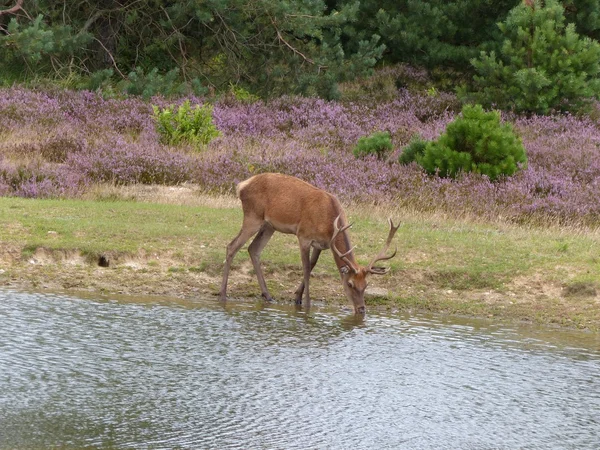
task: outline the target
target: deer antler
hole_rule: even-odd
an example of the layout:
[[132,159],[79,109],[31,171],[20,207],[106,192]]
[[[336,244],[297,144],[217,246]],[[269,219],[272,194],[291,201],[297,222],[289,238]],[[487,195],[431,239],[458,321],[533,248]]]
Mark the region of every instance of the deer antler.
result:
[[399,224],[395,227],[391,218],[388,219],[390,226],[390,230],[385,244],[383,248],[375,258],[371,261],[367,267],[367,271],[373,274],[383,275],[389,271],[389,268],[373,267],[374,264],[379,261],[389,260],[395,256],[397,252],[397,246],[393,253],[389,256],[385,256],[388,249],[395,234],[399,227]]
[[355,248],[355,247],[350,248],[348,251],[342,254],[335,245],[335,240],[339,234],[345,231],[350,228],[352,224],[345,225],[340,230],[338,223],[340,219],[340,215],[338,215],[335,220],[333,226],[334,224],[334,233],[330,241],[330,246],[340,259],[346,263],[350,270],[356,272],[354,265],[347,257]]

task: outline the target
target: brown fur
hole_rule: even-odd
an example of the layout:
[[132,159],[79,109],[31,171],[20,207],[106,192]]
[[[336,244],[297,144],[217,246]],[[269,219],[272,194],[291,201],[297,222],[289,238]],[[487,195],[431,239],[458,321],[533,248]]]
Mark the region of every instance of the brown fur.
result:
[[[334,223],[338,217],[340,230],[346,223],[346,218],[341,205],[336,197],[297,178],[275,173],[266,173],[254,176],[238,184],[237,194],[241,201],[244,215],[242,227],[239,233],[228,246],[220,294],[221,299],[225,300],[228,276],[233,258],[238,251],[251,236],[257,235],[248,249],[263,295],[267,300],[271,299],[266,286],[259,259],[261,253],[274,231],[296,235],[300,245],[304,278],[296,292],[296,302],[301,304],[303,293],[308,307],[310,303],[309,288],[309,277],[321,251],[330,247],[335,228]],[[340,231],[333,243],[337,250],[333,252],[334,258],[341,275],[345,290],[358,312],[364,312],[364,291],[366,287],[366,276],[370,273],[382,273],[381,270],[372,270],[372,263],[366,268],[360,267],[355,261],[347,231]],[[392,227],[384,252],[396,230]]]

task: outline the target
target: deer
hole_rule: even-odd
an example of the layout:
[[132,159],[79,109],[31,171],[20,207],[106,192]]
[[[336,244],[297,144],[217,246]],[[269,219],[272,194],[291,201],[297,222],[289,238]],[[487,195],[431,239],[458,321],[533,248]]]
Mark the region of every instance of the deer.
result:
[[383,248],[371,261],[367,266],[361,266],[356,261],[347,231],[352,225],[347,223],[346,216],[340,202],[335,196],[296,177],[275,173],[261,173],[239,183],[236,188],[236,193],[242,204],[243,216],[242,227],[238,234],[227,246],[222,282],[219,294],[220,300],[225,301],[229,274],[234,257],[241,248],[252,236],[256,235],[248,248],[249,253],[263,298],[267,301],[273,301],[267,287],[260,263],[260,255],[275,231],[296,235],[299,245],[304,278],[295,292],[295,303],[300,306],[304,297],[306,308],[310,308],[309,279],[322,251],[329,248],[331,250],[341,278],[345,294],[352,304],[356,315],[364,315],[366,311],[364,296],[369,275],[385,275],[390,269],[374,265],[378,262],[391,259],[397,254],[397,248],[390,256],[386,254],[399,225],[394,226],[393,220],[389,219],[390,230]]

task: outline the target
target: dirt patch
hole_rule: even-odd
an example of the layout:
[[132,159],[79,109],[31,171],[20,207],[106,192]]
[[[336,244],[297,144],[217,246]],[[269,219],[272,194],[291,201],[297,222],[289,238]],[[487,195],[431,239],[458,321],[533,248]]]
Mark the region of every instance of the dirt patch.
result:
[[514,296],[516,301],[531,302],[535,300],[542,300],[552,298],[560,298],[562,293],[562,287],[555,282],[546,280],[541,274],[535,274],[528,276],[520,276],[515,278],[510,282],[507,285],[508,292]]
[[0,251],[0,266],[10,266],[20,261],[22,257],[22,251],[21,246],[14,244],[4,243]]
[[597,283],[587,282],[574,282],[576,283],[569,284],[563,287],[562,293],[564,297],[596,297],[598,293],[597,288],[598,288]]

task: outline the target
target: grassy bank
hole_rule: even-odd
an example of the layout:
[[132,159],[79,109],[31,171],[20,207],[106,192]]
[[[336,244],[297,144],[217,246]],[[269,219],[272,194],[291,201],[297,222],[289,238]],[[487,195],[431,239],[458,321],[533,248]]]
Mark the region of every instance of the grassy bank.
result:
[[[186,188],[157,188],[148,198],[155,202],[137,201],[145,197],[139,192],[95,196],[106,200],[35,200],[0,197],[0,285],[53,290],[84,290],[105,293],[167,295],[185,297],[217,294],[226,245],[239,230],[242,215],[236,199],[203,197]],[[372,277],[366,305],[370,307],[506,318],[600,330],[600,303],[597,293],[600,270],[600,235],[595,231],[584,229],[544,229],[496,223],[488,224],[433,215],[413,214],[404,210],[349,207],[348,213],[353,222],[352,238],[360,262],[365,263],[378,251],[387,233],[386,217],[392,216],[403,222],[396,237],[399,249],[398,256],[390,262],[391,272],[385,277]],[[301,278],[300,260],[295,237],[276,234],[262,255],[269,286],[278,302],[293,302],[293,292]],[[330,255],[327,251],[315,269],[311,292],[317,301],[347,305]],[[230,283],[230,296],[258,298],[260,292],[247,255],[243,250],[236,258]]]

